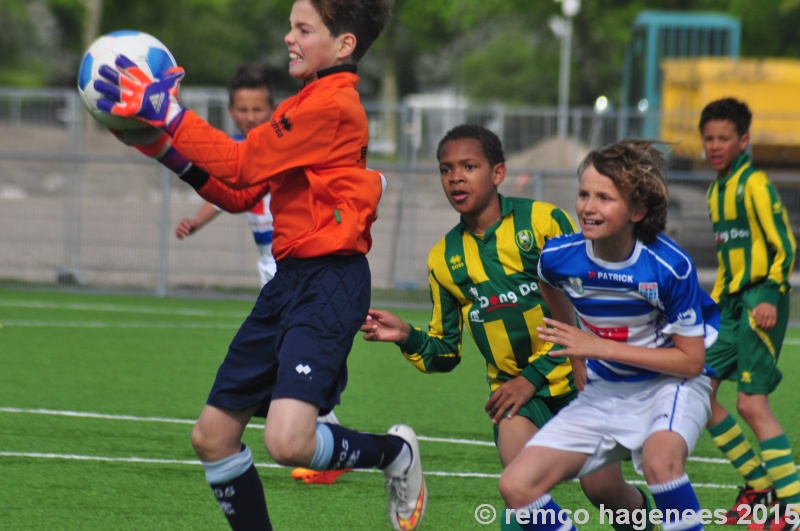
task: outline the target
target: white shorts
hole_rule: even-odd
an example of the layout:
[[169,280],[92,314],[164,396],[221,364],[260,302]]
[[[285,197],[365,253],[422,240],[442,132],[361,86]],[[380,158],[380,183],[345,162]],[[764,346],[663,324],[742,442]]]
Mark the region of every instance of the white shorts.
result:
[[543,426],[525,446],[540,446],[586,454],[590,456],[578,474],[582,477],[611,464],[631,457],[636,472],[642,475],[642,448],[646,439],[657,431],[673,431],[682,436],[691,454],[710,417],[710,379],[703,375],[688,380],[671,376],[663,375],[651,380],[631,383],[613,382],[593,378],[590,372],[590,382],[582,393]]

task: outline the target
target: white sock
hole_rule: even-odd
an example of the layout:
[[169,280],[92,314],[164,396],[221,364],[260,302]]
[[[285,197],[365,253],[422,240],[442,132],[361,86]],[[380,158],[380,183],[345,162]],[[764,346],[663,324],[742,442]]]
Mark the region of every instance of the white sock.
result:
[[407,471],[411,464],[413,458],[410,447],[405,441],[402,449],[396,458],[387,466],[383,470],[385,475],[393,477],[400,477]]
[[332,409],[328,414],[318,417],[317,422],[319,422],[339,425],[340,424]]

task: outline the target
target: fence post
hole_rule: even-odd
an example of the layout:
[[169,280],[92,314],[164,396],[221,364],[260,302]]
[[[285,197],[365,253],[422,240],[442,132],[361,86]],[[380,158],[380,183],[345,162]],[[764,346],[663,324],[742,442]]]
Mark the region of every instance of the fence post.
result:
[[80,252],[82,239],[81,235],[83,167],[85,161],[84,152],[85,115],[82,111],[78,93],[64,93],[63,105],[67,108],[65,115],[67,139],[65,146],[67,185],[65,189],[64,199],[63,254],[63,264],[56,272],[56,280],[61,283],[70,284],[81,284],[86,282],[81,273]]
[[159,173],[161,184],[161,211],[159,229],[158,276],[157,274],[156,296],[166,296],[167,292],[168,278],[168,252],[169,246],[171,189],[170,184],[171,172],[161,165]]

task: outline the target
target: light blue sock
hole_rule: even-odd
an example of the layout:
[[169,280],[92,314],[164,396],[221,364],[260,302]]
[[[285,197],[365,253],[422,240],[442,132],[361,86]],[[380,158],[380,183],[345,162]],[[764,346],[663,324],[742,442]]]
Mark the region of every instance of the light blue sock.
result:
[[203,462],[207,479],[222,511],[232,529],[272,529],[269,517],[261,481],[253,462],[251,450],[242,444],[242,450],[237,454],[215,462]]
[[315,432],[317,445],[311,462],[308,467],[313,470],[326,470],[330,464],[334,449],[334,439],[331,431],[327,424],[321,423],[317,423]]
[[246,445],[242,445],[242,449],[240,453],[234,455],[219,461],[202,463],[205,469],[206,480],[210,484],[219,484],[228,482],[244,474],[253,464],[253,457],[251,451]]

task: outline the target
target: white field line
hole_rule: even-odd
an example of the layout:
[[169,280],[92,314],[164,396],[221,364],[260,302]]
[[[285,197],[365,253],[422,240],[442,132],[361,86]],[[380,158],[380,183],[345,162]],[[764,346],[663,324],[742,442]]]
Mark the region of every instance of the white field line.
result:
[[[52,459],[86,461],[122,463],[173,465],[185,465],[200,466],[201,462],[197,460],[186,460],[131,457],[117,457],[95,456],[72,454],[41,453],[31,452],[18,452],[0,451],[0,457],[15,458],[46,459]],[[448,477],[477,478],[486,478],[497,479],[501,476],[497,474],[462,472],[425,471],[425,475]],[[276,469],[285,467],[272,463],[255,463],[255,467]],[[359,469],[354,472],[378,473],[382,471],[375,469]]]
[[[61,303],[37,300],[0,300],[0,307],[46,309],[84,311],[128,313],[158,314],[209,317],[227,317],[242,318],[246,317],[246,312],[217,312],[194,308],[166,308],[150,306],[77,303]],[[206,328],[210,327],[227,328],[238,327],[238,325],[203,325],[162,323],[158,324],[146,323],[105,323],[101,321],[86,322],[70,321],[52,321],[9,320],[0,322],[0,326],[22,326],[35,327],[55,326],[66,327],[103,327],[142,328],[148,326],[156,328]],[[784,344],[791,345],[800,345],[800,339],[785,339]]]
[[[145,417],[125,415],[115,415],[90,412],[84,412],[64,410],[38,409],[32,409],[8,407],[0,407],[0,413],[11,413],[34,414],[83,418],[88,418],[110,420],[119,420],[143,422],[155,422],[177,424],[194,424],[196,420],[158,417]],[[494,443],[489,441],[448,438],[439,438],[422,436],[418,436],[419,440],[430,442],[437,442],[494,447]],[[264,424],[250,423],[246,428],[260,429],[264,429]]]
[[[92,412],[84,412],[64,410],[38,409],[32,409],[8,407],[0,407],[0,413],[32,414],[69,417],[142,422],[154,422],[189,425],[194,424],[195,420],[158,417],[144,417],[128,415],[115,415]],[[432,437],[420,435],[418,440],[426,442],[494,447],[494,442],[456,438],[446,438]],[[200,464],[196,461],[182,461],[136,458],[109,458],[97,457],[96,460],[109,460],[123,462],[127,460],[133,462],[171,463],[184,464]],[[500,477],[496,474],[466,473],[429,472],[434,475],[466,477]],[[689,461],[716,464],[728,464],[728,460],[721,458],[690,456]],[[84,459],[91,460],[96,458],[89,456],[79,456],[75,457],[61,454],[30,454],[31,457],[45,458],[49,457],[65,459]],[[733,485],[699,484],[695,486],[710,488],[739,488]],[[30,456],[26,453],[15,452],[0,452],[0,456]],[[264,429],[264,424],[250,423],[246,428],[259,429]],[[270,467],[276,467],[280,465],[265,464],[257,466]]]
[[[170,329],[238,329],[241,324],[240,320],[232,323],[184,322],[128,322],[84,321],[19,320],[12,319],[0,321],[0,328],[7,327],[69,328],[108,328],[131,329],[135,328]],[[179,315],[213,317],[238,317],[244,320],[245,314],[220,314],[196,312],[186,310],[169,312],[163,311],[152,312],[144,311],[140,313],[160,313],[172,315]],[[796,346],[800,345],[800,339],[789,338],[784,341],[784,345]],[[1,301],[0,306],[4,305]]]
[[[151,464],[166,465],[183,465],[200,466],[201,462],[197,460],[185,460],[133,457],[116,457],[47,453],[0,451],[0,457],[14,458],[69,460],[117,463]],[[424,475],[429,476],[490,479],[499,479],[500,474],[469,472],[451,472],[426,470]],[[693,483],[694,488],[724,489],[735,490],[740,486],[711,483]],[[257,468],[278,468],[287,468],[273,463],[254,463]],[[353,472],[362,473],[382,473],[377,469],[358,469]],[[646,481],[628,478],[627,482],[638,485],[645,485]]]
[[[196,309],[171,309],[148,306],[133,306],[94,304],[57,303],[33,300],[23,301],[0,301],[0,307],[11,307],[84,311],[101,311],[123,313],[135,313],[211,317],[243,317],[244,313],[218,312]],[[101,328],[109,327],[118,328],[238,328],[239,324],[118,322],[110,323],[99,321],[53,321],[5,320],[0,323],[0,329],[4,326],[38,327]],[[43,409],[28,409],[0,407],[0,413],[18,413],[134,421],[143,422],[156,422],[180,424],[193,424],[194,420],[153,417],[142,417],[123,415],[111,415],[87,412],[64,411]],[[117,458],[60,454],[48,454],[0,451],[0,457],[20,457],[151,463],[168,464],[187,464],[200,465],[199,461],[188,461],[141,458]],[[419,440],[428,442],[485,446],[494,446],[493,442],[476,440],[419,436]],[[462,477],[476,477],[499,478],[497,474],[434,472],[425,472],[431,475]],[[719,464],[728,464],[727,459],[692,456],[689,461]],[[735,489],[739,487],[731,485],[707,484],[695,484],[695,487]],[[255,466],[267,468],[280,468],[279,464],[262,463]],[[800,339],[786,339],[783,344],[792,345],[800,345]],[[263,429],[265,425],[252,423],[247,428]],[[634,480],[630,483],[644,483]]]
[[234,330],[238,329],[241,323],[231,323],[227,324],[221,323],[193,322],[176,323],[162,322],[115,322],[93,321],[43,321],[21,320],[5,320],[0,322],[0,328],[7,327],[28,327],[51,328],[109,328],[130,329],[134,328],[167,329],[229,329]]
[[100,312],[154,314],[211,317],[229,317],[244,318],[250,310],[244,310],[240,312],[219,312],[195,308],[167,308],[151,306],[103,304],[69,303],[60,303],[36,300],[0,300],[0,307],[58,310],[87,311]]
[[[50,459],[122,463],[173,465],[185,465],[200,466],[201,462],[197,460],[186,460],[131,457],[114,457],[48,453],[0,451],[0,457],[15,458]],[[499,479],[500,474],[465,472],[450,472],[425,470],[425,476],[494,479]],[[738,489],[737,485],[729,485],[709,483],[693,483],[694,488],[727,489]],[[254,463],[257,468],[278,468],[287,468],[273,463]],[[353,472],[366,473],[381,473],[379,469],[358,469]],[[626,480],[631,484],[646,485],[644,480]]]
[[[117,415],[89,412],[84,412],[64,410],[38,409],[32,409],[8,407],[0,407],[0,413],[10,413],[33,414],[82,418],[144,422],[155,422],[175,424],[194,424],[195,420],[158,417],[146,417],[126,415]],[[459,438],[443,438],[418,435],[420,441],[439,443],[469,445],[491,447],[495,447],[494,442]],[[706,463],[719,464],[728,464],[727,460],[723,458],[702,457],[692,456],[689,460]],[[250,422],[246,427],[253,429],[264,429],[264,424]]]

